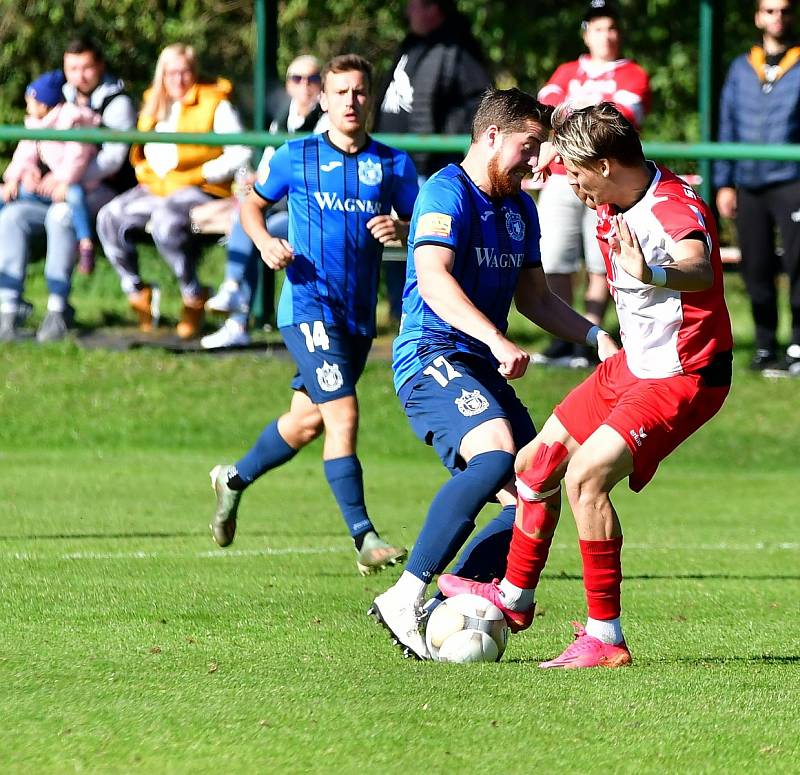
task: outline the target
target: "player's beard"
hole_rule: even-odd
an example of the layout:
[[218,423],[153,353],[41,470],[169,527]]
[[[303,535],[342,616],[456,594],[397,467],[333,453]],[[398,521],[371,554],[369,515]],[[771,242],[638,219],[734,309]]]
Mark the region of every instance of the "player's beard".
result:
[[494,197],[500,197],[510,196],[519,193],[521,189],[522,177],[518,175],[514,175],[503,172],[500,168],[498,158],[498,154],[496,154],[487,161],[487,173]]

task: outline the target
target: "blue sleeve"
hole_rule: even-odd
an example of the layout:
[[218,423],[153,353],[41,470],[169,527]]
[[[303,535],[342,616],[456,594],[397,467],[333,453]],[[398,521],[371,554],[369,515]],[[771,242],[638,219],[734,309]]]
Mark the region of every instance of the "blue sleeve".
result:
[[405,153],[400,153],[395,158],[396,189],[393,193],[393,207],[401,220],[408,220],[411,216],[417,196],[419,192],[418,175],[414,164],[409,155]]
[[541,266],[541,252],[540,247],[541,235],[541,231],[537,208],[533,200],[530,196],[523,192],[521,195],[524,201],[528,216],[528,222],[530,226],[527,236],[526,257],[523,266],[526,268]]
[[433,244],[456,250],[459,235],[464,217],[464,208],[463,193],[460,186],[449,179],[435,176],[426,182],[419,194],[414,210],[413,232],[410,236],[409,242],[416,248],[422,245]]
[[278,201],[288,194],[291,181],[291,172],[290,153],[288,144],[283,144],[273,155],[263,176],[258,179],[254,186],[255,192],[264,199],[273,202]]

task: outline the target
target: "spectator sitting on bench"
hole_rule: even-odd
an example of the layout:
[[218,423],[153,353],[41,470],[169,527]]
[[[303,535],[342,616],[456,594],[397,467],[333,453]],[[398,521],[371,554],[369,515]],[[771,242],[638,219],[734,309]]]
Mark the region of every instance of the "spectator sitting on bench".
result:
[[[98,235],[104,251],[120,277],[122,288],[139,319],[139,330],[151,331],[158,297],[140,275],[134,238],[149,222],[154,244],[179,281],[183,306],[177,333],[183,340],[196,336],[202,324],[207,290],[200,285],[196,271],[199,248],[192,238],[189,213],[193,207],[217,197],[229,197],[234,171],[248,163],[251,151],[243,146],[180,145],[164,143],[148,143],[131,149],[131,158],[139,185],[114,199],[99,212],[97,220]],[[242,131],[241,121],[229,100],[232,84],[223,78],[209,84],[198,80],[198,65],[193,47],[174,43],[162,51],[157,62],[152,86],[145,94],[137,128],[143,131],[167,132],[234,133]]]
[[[213,349],[246,345],[250,340],[247,328],[253,294],[257,285],[259,254],[240,223],[237,213],[234,217],[227,249],[227,261],[224,280],[219,290],[205,305],[208,310],[230,315],[218,331],[201,338],[202,348]],[[320,63],[316,56],[302,55],[292,61],[287,70],[285,88],[288,99],[268,129],[272,135],[280,132],[295,133],[321,132],[327,127],[327,115],[323,113],[319,103],[321,90]],[[269,234],[288,240],[288,211],[285,198],[268,211],[266,219]],[[269,172],[269,161],[274,153],[275,148],[266,148],[259,167],[258,177],[263,180]],[[268,289],[274,289],[274,273],[265,269],[264,281]]]

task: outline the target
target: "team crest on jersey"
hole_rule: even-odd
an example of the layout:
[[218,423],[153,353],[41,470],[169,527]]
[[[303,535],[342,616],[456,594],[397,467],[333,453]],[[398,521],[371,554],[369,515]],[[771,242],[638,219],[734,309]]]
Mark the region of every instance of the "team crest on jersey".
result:
[[377,185],[381,183],[382,179],[382,167],[380,162],[374,162],[370,159],[358,160],[358,175],[360,182],[366,185]]
[[509,236],[516,241],[522,241],[525,237],[525,224],[520,214],[507,208],[505,212],[506,222],[506,226]]
[[477,389],[471,392],[466,391],[462,388],[461,396],[456,398],[454,402],[461,413],[468,418],[479,414],[485,411],[489,406],[488,400]]
[[343,384],[343,378],[340,370],[338,364],[329,364],[324,360],[322,367],[316,369],[317,380],[321,389],[326,392],[333,392],[339,390]]

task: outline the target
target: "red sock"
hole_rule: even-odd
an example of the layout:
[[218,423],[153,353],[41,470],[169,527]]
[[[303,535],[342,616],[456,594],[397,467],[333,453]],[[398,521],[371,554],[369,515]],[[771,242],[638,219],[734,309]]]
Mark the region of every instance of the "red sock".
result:
[[526,535],[514,524],[505,578],[514,585],[523,589],[535,589],[538,584],[540,575],[546,563],[553,536],[546,538],[534,538]]
[[584,583],[588,607],[588,616],[593,619],[608,620],[619,618],[621,612],[620,591],[622,577],[621,564],[621,550],[624,539],[621,536],[606,540],[579,540],[583,564]]

